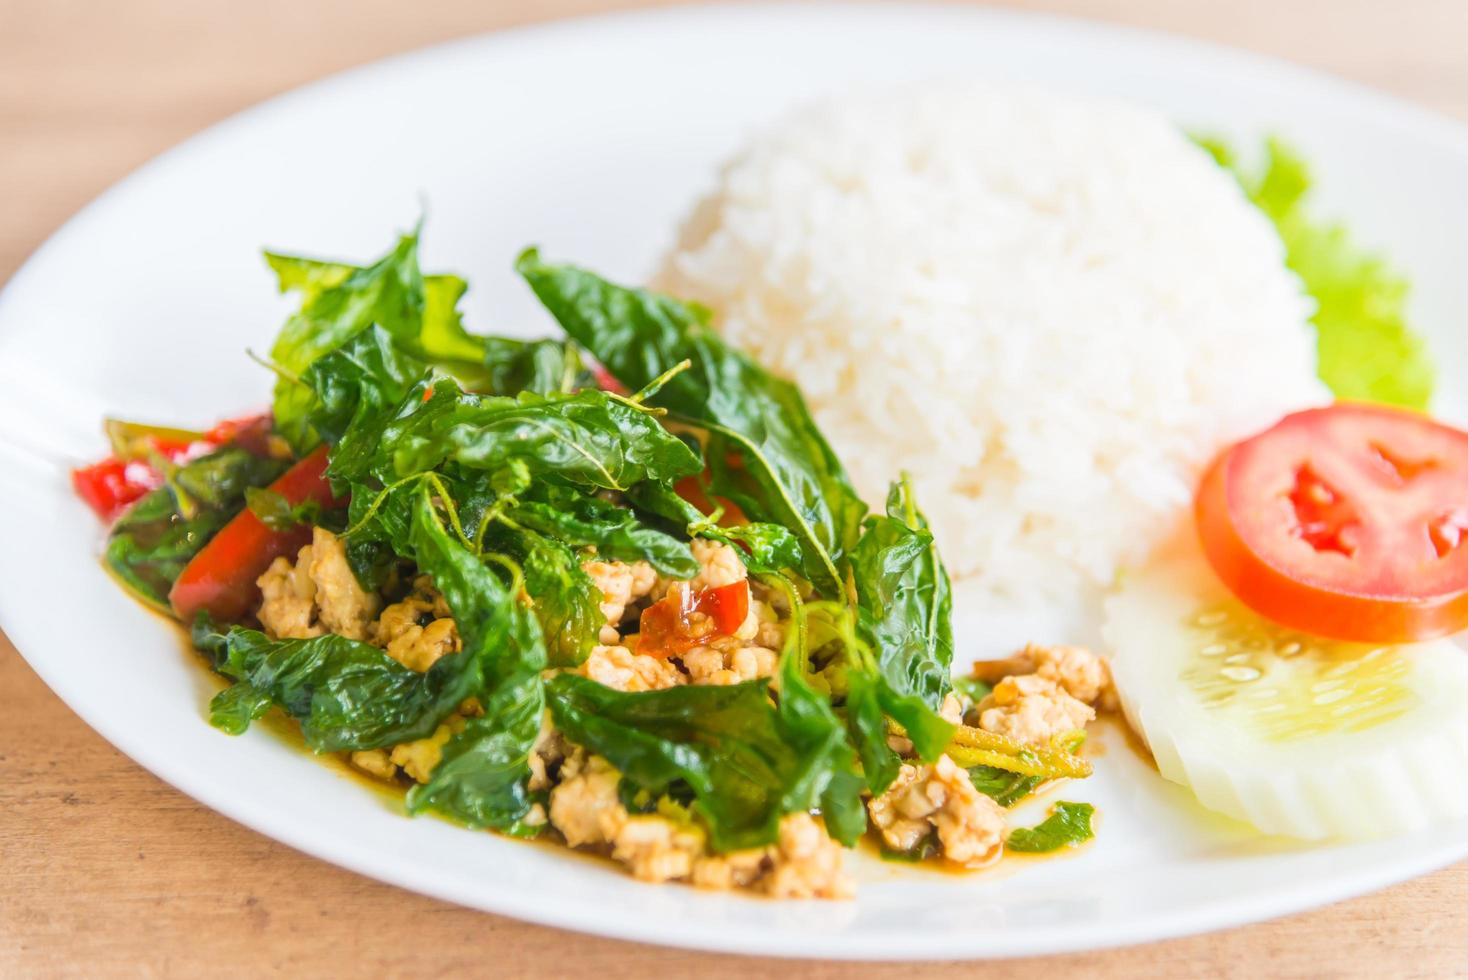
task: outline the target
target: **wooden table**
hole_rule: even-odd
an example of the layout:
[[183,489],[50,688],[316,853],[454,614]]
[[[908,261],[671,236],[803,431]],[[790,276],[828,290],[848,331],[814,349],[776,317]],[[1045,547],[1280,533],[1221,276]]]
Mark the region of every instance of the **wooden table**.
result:
[[[92,732],[49,692],[0,636],[0,975],[199,975],[283,972],[306,975],[523,976],[764,975],[784,968],[813,977],[889,974],[889,969],[713,957],[585,937],[473,912],[391,888],[306,857],[216,815],[142,771]],[[73,211],[141,162],[228,113],[323,74],[416,45],[525,22],[630,6],[621,0],[460,0],[421,4],[392,0],[148,0],[0,0],[0,282]],[[1372,896],[1254,927],[1126,950],[988,966],[923,967],[924,975],[1085,976],[1441,976],[1468,973],[1467,863]],[[1098,17],[1191,34],[1272,53],[1375,85],[1468,119],[1468,1],[1455,0],[1036,0],[1019,6]]]

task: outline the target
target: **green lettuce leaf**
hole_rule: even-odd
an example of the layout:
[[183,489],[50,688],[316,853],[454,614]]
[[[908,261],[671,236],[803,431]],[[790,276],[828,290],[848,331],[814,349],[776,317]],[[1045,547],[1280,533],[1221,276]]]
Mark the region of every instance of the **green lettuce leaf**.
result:
[[1309,170],[1300,156],[1276,138],[1267,141],[1265,166],[1258,171],[1244,167],[1227,146],[1217,140],[1198,140],[1238,180],[1248,196],[1275,225],[1286,250],[1286,263],[1300,278],[1318,306],[1313,321],[1317,329],[1318,374],[1340,399],[1380,402],[1424,410],[1430,404],[1436,375],[1424,340],[1410,328],[1406,318],[1408,282],[1380,257],[1355,245],[1344,226],[1314,218],[1308,210]]

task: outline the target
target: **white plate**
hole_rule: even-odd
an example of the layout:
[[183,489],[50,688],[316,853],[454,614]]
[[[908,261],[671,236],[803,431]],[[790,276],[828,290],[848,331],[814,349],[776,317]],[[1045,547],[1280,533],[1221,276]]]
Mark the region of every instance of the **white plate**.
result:
[[963,878],[860,860],[861,898],[849,903],[780,903],[635,883],[608,865],[426,819],[407,820],[386,800],[259,730],[234,740],[208,728],[201,712],[214,686],[166,624],[132,604],[97,567],[97,524],[67,490],[65,467],[103,452],[98,423],[104,413],[184,423],[229,415],[262,404],[270,380],[241,350],[266,347],[286,309],[257,254],[261,245],[366,259],[429,206],[425,265],[469,275],[468,320],[479,331],[547,330],[548,324],[508,269],[528,241],[621,278],[647,274],[685,206],[751,126],[800,98],[849,85],[954,73],[1023,77],[1160,105],[1184,124],[1239,135],[1284,132],[1320,169],[1321,201],[1411,271],[1416,321],[1431,334],[1452,395],[1440,407],[1463,419],[1468,336],[1457,323],[1468,298],[1460,261],[1468,251],[1468,139],[1458,127],[1367,91],[1235,51],[1077,22],[959,9],[803,6],[692,9],[559,24],[448,44],[335,77],[240,115],[163,156],[104,195],[47,242],[0,298],[0,622],[45,681],[92,726],[138,762],[211,807],[299,849],[388,882],[494,912],[617,937],[727,951],[855,959],[1024,955],[1123,944],[1242,923],[1341,898],[1438,867],[1468,854],[1468,827],[1373,845],[1300,849],[1207,817],[1115,741],[1094,779],[1064,792],[1100,805],[1101,839],[1086,852],[993,875]]

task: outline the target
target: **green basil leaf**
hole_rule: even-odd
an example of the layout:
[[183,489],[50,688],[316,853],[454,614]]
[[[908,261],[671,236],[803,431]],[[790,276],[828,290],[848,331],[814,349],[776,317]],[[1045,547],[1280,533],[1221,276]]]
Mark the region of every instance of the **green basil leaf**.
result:
[[905,481],[894,484],[888,497],[887,514],[867,518],[864,533],[853,554],[852,566],[862,629],[876,655],[878,676],[863,696],[874,699],[885,713],[900,723],[924,761],[936,760],[952,737],[953,725],[936,714],[951,684],[952,643],[950,582],[931,535]]
[[427,491],[420,494],[415,515],[414,533],[419,567],[431,575],[454,613],[466,652],[479,666],[478,696],[484,711],[448,741],[428,783],[411,789],[407,803],[412,812],[432,808],[474,826],[526,830],[517,823],[530,808],[528,757],[539,734],[544,707],[541,673],[548,663],[537,619],[500,577],[447,533],[434,514]]
[[250,487],[245,490],[246,507],[269,528],[276,531],[288,531],[299,526],[312,526],[320,522],[323,510],[319,501],[308,499],[293,505],[281,494],[266,488]]
[[463,392],[451,381],[445,378],[433,383],[426,401],[412,395],[383,430],[371,473],[385,484],[413,474],[433,470],[451,461],[467,469],[495,472],[518,460],[532,478],[549,476],[564,484],[619,491],[643,480],[672,481],[699,471],[702,465],[687,445],[664,429],[649,413],[600,391],[585,390],[569,395],[544,396],[526,392],[515,398],[471,395]]
[[629,562],[646,560],[662,575],[677,579],[692,579],[700,570],[687,543],[643,524],[633,510],[574,488],[542,484],[520,499],[508,513],[515,523],[556,538],[571,548],[595,546],[599,558]]
[[[753,520],[787,526],[800,542],[803,574],[828,598],[841,595],[846,551],[855,543],[865,509],[794,385],[771,375],[746,356],[732,349],[707,328],[703,310],[648,291],[618,287],[582,269],[545,264],[533,248],[520,255],[517,269],[563,328],[629,389],[640,390],[686,359],[693,366],[668,380],[656,396],[657,403],[705,430],[714,491],[736,502]],[[729,464],[731,454],[740,461],[737,467]]]
[[529,341],[499,337],[486,337],[484,363],[486,374],[485,384],[476,388],[484,393],[502,395],[515,395],[522,391],[532,391],[540,394],[567,393],[584,388],[595,387],[595,382],[575,345],[552,339]]
[[[270,483],[286,468],[284,463],[259,457],[239,447],[228,446],[178,467],[168,484],[148,493],[120,517],[110,531],[104,557],[105,564],[134,594],[150,605],[171,614],[167,596],[178,576],[197,552],[244,506],[247,489]],[[180,494],[188,501],[186,506],[180,503]]]
[[1011,831],[1006,842],[1007,848],[1012,851],[1028,853],[1048,853],[1066,847],[1073,847],[1093,838],[1091,822],[1095,807],[1087,803],[1059,802],[1052,807],[1049,817],[1033,828],[1021,828]]
[[1034,789],[1045,780],[1041,777],[1024,775],[991,766],[981,765],[970,768],[968,772],[972,784],[981,792],[989,796],[1002,806],[1011,807],[1034,791]]

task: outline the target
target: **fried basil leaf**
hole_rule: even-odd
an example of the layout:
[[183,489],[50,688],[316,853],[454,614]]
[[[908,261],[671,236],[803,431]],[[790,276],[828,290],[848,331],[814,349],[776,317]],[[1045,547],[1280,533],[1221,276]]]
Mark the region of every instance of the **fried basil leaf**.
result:
[[508,513],[515,523],[555,538],[572,548],[595,546],[598,558],[628,562],[647,561],[662,575],[677,579],[692,579],[700,570],[687,543],[643,524],[632,509],[570,487],[542,484],[523,496]]
[[772,700],[768,679],[727,686],[689,685],[642,693],[622,693],[582,677],[562,673],[547,683],[547,696],[555,723],[568,739],[606,757],[632,787],[654,798],[686,787],[694,796],[693,807],[709,831],[711,846],[721,852],[766,844],[775,840],[781,816],[820,808],[830,834],[850,847],[867,827],[861,794],[864,785],[840,720],[826,698],[808,683],[804,629],[791,627],[781,656],[778,703]]
[[477,666],[479,684],[475,693],[484,711],[449,740],[428,782],[409,791],[408,806],[413,813],[432,808],[469,824],[525,831],[517,822],[530,809],[528,757],[540,730],[544,704],[541,674],[548,662],[537,619],[496,572],[462,546],[438,521],[426,490],[418,499],[413,530],[419,567],[430,575],[454,614],[463,642],[463,650]]
[[417,233],[401,237],[393,250],[375,263],[362,267],[266,252],[281,291],[299,291],[301,308],[286,321],[271,350],[271,359],[283,373],[275,389],[274,414],[276,426],[300,452],[316,442],[309,418],[313,400],[310,389],[295,382],[314,362],[374,324],[387,333],[401,349],[472,386],[488,381],[485,340],[465,331],[456,305],[468,286],[456,276],[423,276],[419,266]]
[[638,391],[686,359],[693,366],[666,381],[654,401],[705,431],[714,492],[735,502],[752,519],[788,527],[800,542],[803,575],[830,599],[841,595],[846,552],[855,544],[865,508],[793,384],[769,374],[747,356],[729,347],[707,327],[705,311],[663,295],[617,286],[579,268],[545,264],[533,248],[521,254],[516,267],[546,307],[575,341],[590,351],[623,385]]
[[529,341],[500,337],[486,337],[485,342],[484,366],[486,373],[486,383],[476,389],[488,394],[513,395],[525,390],[547,395],[554,392],[568,393],[583,388],[595,387],[594,380],[574,345],[551,339]]
[[414,387],[425,379],[427,363],[404,352],[382,327],[372,326],[355,335],[331,352],[317,359],[303,374],[304,381],[315,397],[309,416],[310,423],[325,440],[338,450],[334,455],[350,456],[372,451],[375,437],[387,420],[384,415],[403,401]]
[[1008,836],[1005,846],[1011,851],[1029,853],[1047,853],[1066,847],[1073,847],[1090,840],[1094,836],[1091,822],[1095,807],[1088,803],[1058,802],[1052,808],[1048,817],[1035,827],[1014,829]]
[[710,520],[696,507],[668,486],[654,483],[643,483],[632,488],[626,495],[627,499],[636,508],[680,526],[691,537],[703,537],[737,547],[747,570],[757,574],[775,573],[791,570],[798,571],[802,566],[800,546],[795,536],[787,529],[777,524],[757,523],[724,527]]
[[314,401],[311,390],[295,381],[317,360],[374,323],[401,339],[420,332],[423,313],[423,282],[417,261],[417,236],[402,236],[393,250],[369,267],[353,267],[266,252],[266,260],[276,272],[281,291],[298,290],[303,295],[300,309],[285,322],[269,354],[283,375],[276,383],[273,410],[276,427],[298,451],[305,451],[316,441],[307,419]]
[[531,598],[544,640],[549,662],[552,666],[574,666],[581,663],[596,643],[604,618],[600,608],[602,592],[581,568],[578,559],[564,542],[531,529],[494,525],[488,529],[484,544],[491,552],[509,555],[523,568],[525,590]]
[[439,379],[428,388],[426,401],[411,394],[382,432],[378,448],[371,461],[371,474],[385,484],[453,462],[464,468],[494,473],[518,462],[531,478],[550,477],[561,483],[598,489],[621,490],[643,480],[672,481],[700,471],[701,463],[687,445],[664,429],[650,413],[599,391],[585,390],[569,395],[544,396],[526,392],[514,398],[465,394],[449,379]]
[[245,499],[247,508],[269,528],[276,531],[287,531],[300,526],[312,526],[320,522],[323,510],[319,500],[308,499],[294,505],[281,493],[261,487],[250,487],[245,490]]
[[221,635],[206,623],[195,630],[195,645],[208,654],[219,672],[248,686],[259,694],[222,693],[211,707],[211,721],[236,734],[258,715],[266,697],[299,721],[307,744],[317,751],[359,750],[386,747],[426,737],[469,696],[489,696],[521,668],[520,661],[527,657],[543,665],[544,653],[534,630],[535,650],[524,652],[525,638],[511,631],[525,616],[515,610],[510,590],[497,575],[448,537],[432,508],[427,491],[421,491],[414,507],[412,534],[420,568],[433,577],[458,621],[464,649],[444,656],[423,674],[410,670],[378,648],[334,634],[307,639],[271,639],[257,631],[237,627]]
[[258,457],[242,448],[228,446],[180,466],[165,485],[146,494],[112,526],[104,556],[107,567],[140,599],[168,613],[168,593],[190,559],[245,505],[246,490],[270,483],[286,468],[282,462]]
[[885,713],[904,727],[920,756],[927,761],[937,759],[953,735],[953,725],[936,714],[951,686],[952,639],[950,582],[925,521],[918,510],[905,481],[893,485],[887,503],[887,514],[867,518],[864,533],[853,554],[852,567],[859,610],[859,625],[876,656],[878,676],[870,691]]
[[968,768],[970,780],[976,789],[995,800],[1000,806],[1011,807],[1031,793],[1044,781],[1043,777],[1025,775],[986,765],[981,765]]

